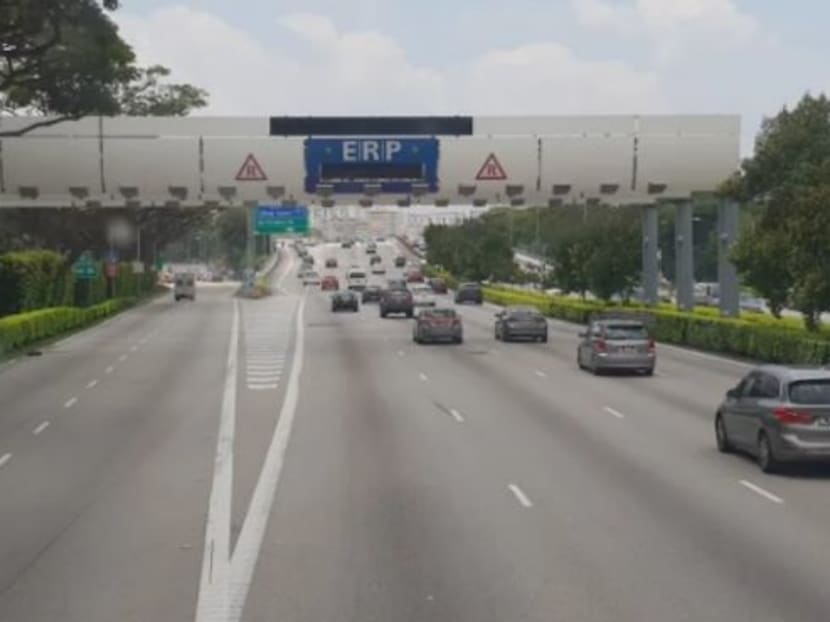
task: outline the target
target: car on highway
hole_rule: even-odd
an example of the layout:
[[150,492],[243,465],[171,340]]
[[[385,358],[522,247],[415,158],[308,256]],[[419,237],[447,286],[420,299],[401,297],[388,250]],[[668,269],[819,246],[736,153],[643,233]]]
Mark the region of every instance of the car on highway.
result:
[[365,303],[370,302],[379,302],[381,296],[382,290],[379,285],[369,285],[361,292],[361,302],[365,304]]
[[413,317],[414,313],[414,303],[412,294],[407,288],[387,288],[381,294],[379,305],[380,318],[385,318],[390,314],[404,314],[408,317]]
[[382,259],[380,255],[375,254],[370,257],[370,261],[369,262],[370,266],[374,266],[373,265],[382,263]]
[[415,307],[426,307],[435,306],[437,301],[432,288],[428,285],[420,283],[416,283],[410,288],[413,298],[413,303]]
[[448,287],[445,281],[441,278],[430,278],[428,281],[429,285],[432,289],[435,294],[448,294]]
[[334,257],[330,257],[325,260],[325,266],[327,269],[331,269],[339,267],[338,266],[338,260]]
[[733,388],[728,391],[715,416],[715,432],[717,447],[723,453],[738,451],[746,452],[755,457],[761,470],[768,473],[776,472],[789,462],[830,462],[830,369],[814,367],[792,367],[773,365],[763,365],[753,369]]
[[480,305],[483,304],[483,292],[480,284],[472,282],[460,284],[455,294],[454,300],[456,304],[472,303]]
[[428,342],[441,341],[447,341],[459,344],[463,343],[463,329],[461,317],[452,308],[433,308],[420,310],[413,327],[413,341],[420,344]]
[[305,254],[302,259],[303,265],[307,266],[313,266],[315,262],[314,257],[309,254]]
[[174,299],[177,302],[184,298],[195,301],[196,290],[195,281],[195,277],[193,273],[183,272],[174,275],[173,291]]
[[339,284],[338,278],[332,275],[327,275],[322,278],[321,283],[321,290],[326,291],[335,291],[340,289]]
[[348,290],[340,290],[333,294],[331,298],[331,308],[332,312],[335,312],[343,310],[350,310],[356,313],[359,309],[358,295],[354,291]]
[[367,273],[362,269],[351,268],[347,273],[346,279],[347,280],[347,289],[361,291],[368,285]]
[[577,363],[580,368],[589,370],[596,374],[612,370],[640,372],[650,376],[654,373],[656,362],[656,347],[645,321],[637,319],[615,318],[599,318],[591,321],[586,331],[580,333],[580,341],[577,352]]
[[354,243],[350,240],[345,240],[341,242],[341,248],[346,249],[352,248],[353,244]]
[[303,285],[320,285],[321,281],[320,276],[316,271],[310,270],[306,271],[303,277]]
[[399,289],[408,290],[409,288],[408,284],[405,279],[395,278],[391,279],[388,279],[385,289]]
[[395,267],[398,268],[402,268],[406,266],[406,259],[404,256],[400,255],[395,258],[394,263]]
[[528,339],[545,343],[548,341],[548,326],[546,320],[539,310],[533,307],[521,306],[511,306],[500,311],[495,314],[494,336],[496,340],[509,341],[521,339]]
[[407,272],[406,277],[407,282],[412,283],[424,283],[424,275],[419,269],[413,269]]
[[386,269],[383,265],[377,264],[371,268],[371,273],[374,275],[385,275],[386,273]]
[[366,254],[375,254],[377,251],[377,245],[373,242],[371,241],[366,244],[366,246],[365,250]]

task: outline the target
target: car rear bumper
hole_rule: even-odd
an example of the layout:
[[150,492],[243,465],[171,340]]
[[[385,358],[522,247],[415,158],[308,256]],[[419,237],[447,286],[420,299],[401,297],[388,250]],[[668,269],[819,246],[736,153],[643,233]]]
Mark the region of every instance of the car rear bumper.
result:
[[506,328],[506,334],[511,337],[520,338],[538,338],[547,336],[548,332],[546,327],[542,327],[540,328]]
[[653,355],[623,356],[607,355],[597,354],[595,359],[598,367],[605,369],[653,369],[657,358]]
[[413,312],[413,306],[409,305],[409,306],[386,305],[382,307],[382,310],[387,313],[409,313]]
[[437,330],[434,329],[422,332],[422,339],[429,340],[455,340],[462,337],[462,331],[449,329],[450,330]]
[[807,441],[799,438],[793,434],[782,434],[773,432],[768,435],[772,440],[776,458],[781,461],[792,462],[830,462],[830,442],[825,442]]

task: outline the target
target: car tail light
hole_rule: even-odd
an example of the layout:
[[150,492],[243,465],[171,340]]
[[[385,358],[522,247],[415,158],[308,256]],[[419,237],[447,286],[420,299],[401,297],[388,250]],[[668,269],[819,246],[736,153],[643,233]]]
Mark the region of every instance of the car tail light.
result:
[[595,351],[600,352],[606,352],[608,348],[607,343],[604,339],[596,339],[593,344]]
[[459,319],[455,318],[454,320],[453,318],[452,325],[454,327],[459,327],[461,326],[461,322]]
[[783,425],[808,425],[813,423],[813,415],[807,411],[795,410],[794,409],[781,407],[774,410],[774,417]]
[[654,352],[656,347],[654,338],[650,338],[649,341],[648,348],[649,352]]

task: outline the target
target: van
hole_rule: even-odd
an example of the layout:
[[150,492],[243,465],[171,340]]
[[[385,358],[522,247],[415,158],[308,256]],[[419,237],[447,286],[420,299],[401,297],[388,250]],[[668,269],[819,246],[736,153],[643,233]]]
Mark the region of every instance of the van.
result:
[[368,283],[367,275],[365,271],[352,269],[347,272],[347,288],[351,290],[356,290],[361,291],[365,289]]
[[194,302],[195,298],[195,276],[191,273],[177,273],[174,278],[174,287],[173,291],[175,300],[178,301],[183,298],[187,298]]

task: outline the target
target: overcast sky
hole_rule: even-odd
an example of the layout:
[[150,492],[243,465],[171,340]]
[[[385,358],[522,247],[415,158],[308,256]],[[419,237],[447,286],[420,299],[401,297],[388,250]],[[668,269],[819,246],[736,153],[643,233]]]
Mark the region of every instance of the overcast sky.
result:
[[194,83],[210,91],[211,105],[199,114],[235,115],[332,114],[476,114],[733,113],[742,115],[744,152],[749,151],[761,118],[797,100],[805,91],[824,92],[830,83],[830,39],[827,35],[830,7],[828,0],[468,0],[197,0],[170,2],[159,0],[124,0],[114,17],[142,63],[161,63],[173,69],[175,79]]

